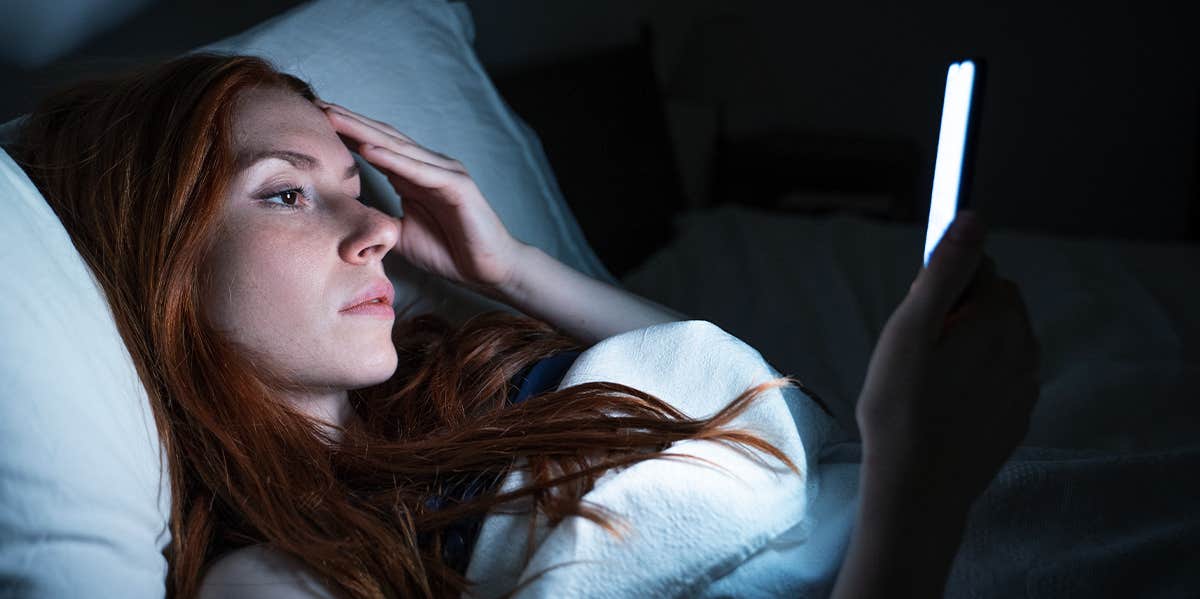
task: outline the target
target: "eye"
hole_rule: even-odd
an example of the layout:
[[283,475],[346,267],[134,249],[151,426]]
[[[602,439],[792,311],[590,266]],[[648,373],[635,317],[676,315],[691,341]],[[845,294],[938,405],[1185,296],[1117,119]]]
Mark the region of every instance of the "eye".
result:
[[266,201],[271,204],[278,207],[292,209],[302,207],[301,198],[308,198],[312,195],[303,188],[292,187],[268,193],[258,196],[258,199]]
[[296,204],[299,200],[300,190],[294,189],[290,189],[279,193],[274,197],[279,197],[283,203],[290,206]]

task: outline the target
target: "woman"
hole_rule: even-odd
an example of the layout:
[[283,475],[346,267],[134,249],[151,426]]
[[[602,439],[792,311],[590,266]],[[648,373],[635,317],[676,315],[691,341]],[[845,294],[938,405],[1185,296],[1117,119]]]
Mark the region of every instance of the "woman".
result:
[[[573,355],[598,340],[682,316],[574,271],[509,234],[459,162],[419,146],[393,127],[318,100],[306,84],[255,58],[194,54],[124,76],[79,85],[47,99],[26,123],[14,154],[51,204],[102,286],[149,395],[170,468],[173,495],[168,590],[185,598],[232,577],[252,577],[280,559],[291,560],[321,583],[305,592],[360,597],[453,595],[470,588],[462,575],[472,533],[489,507],[529,496],[552,523],[573,515],[607,521],[578,500],[611,467],[649,459],[675,441],[701,436],[747,445],[788,462],[772,445],[724,426],[759,392],[789,383],[785,378],[753,387],[710,420],[689,420],[663,402],[629,387],[592,383],[551,392]],[[882,331],[856,411],[864,443],[860,515],[834,595],[873,596],[902,587],[920,596],[940,592],[968,509],[1023,434],[1036,391],[1036,344],[1015,285],[998,278],[982,250],[983,227],[970,215],[961,217]],[[491,312],[456,328],[434,316],[396,317],[381,259],[392,250],[414,265],[511,305],[533,318]],[[405,199],[405,217],[395,219],[358,202],[360,182],[350,149],[382,171]],[[520,460],[531,475],[527,486],[499,495],[494,482]],[[949,308],[965,291],[966,303],[947,327]],[[910,536],[907,523],[920,520],[923,534]]]

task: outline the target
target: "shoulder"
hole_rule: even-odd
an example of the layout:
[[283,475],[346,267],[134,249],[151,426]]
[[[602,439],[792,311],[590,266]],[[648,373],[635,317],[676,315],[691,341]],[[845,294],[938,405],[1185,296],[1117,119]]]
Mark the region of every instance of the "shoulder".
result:
[[676,374],[709,375],[720,372],[720,366],[750,366],[765,362],[758,351],[711,322],[702,320],[690,320],[657,324],[619,334],[600,341],[582,354],[578,361],[580,368],[585,370],[596,363],[629,367],[639,371],[671,373],[681,369],[685,371]]
[[709,347],[715,344],[722,346],[744,346],[752,351],[746,344],[714,323],[704,320],[685,320],[661,323],[625,332],[608,338],[597,343],[593,348],[609,345],[633,345],[642,344],[651,346],[664,345],[675,348],[680,347],[699,349]]
[[297,559],[264,545],[253,545],[233,551],[220,558],[209,567],[203,578],[198,596],[200,599],[285,598],[308,599],[331,599],[336,596],[327,590],[307,567]]

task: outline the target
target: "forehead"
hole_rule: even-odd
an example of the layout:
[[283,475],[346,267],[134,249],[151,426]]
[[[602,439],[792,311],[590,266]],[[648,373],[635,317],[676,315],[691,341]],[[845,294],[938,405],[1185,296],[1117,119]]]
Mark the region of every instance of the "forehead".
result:
[[294,92],[273,88],[254,88],[240,93],[233,112],[233,127],[235,151],[251,147],[273,146],[279,143],[302,143],[311,144],[314,151],[323,145],[334,143],[341,147],[339,139],[322,111],[309,101]]

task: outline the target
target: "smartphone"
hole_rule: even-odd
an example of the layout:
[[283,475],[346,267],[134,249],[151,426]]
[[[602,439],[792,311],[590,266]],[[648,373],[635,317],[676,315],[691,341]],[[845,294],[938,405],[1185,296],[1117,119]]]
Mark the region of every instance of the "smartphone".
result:
[[967,59],[948,65],[938,140],[924,251],[924,265],[928,266],[931,255],[959,210],[968,206],[972,179],[974,152],[980,114],[984,76],[984,62],[979,59]]

